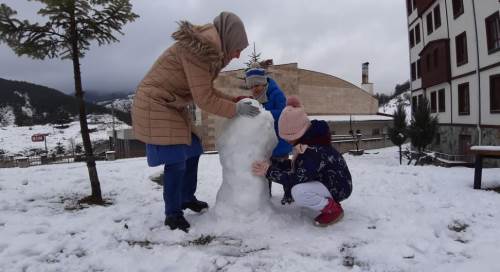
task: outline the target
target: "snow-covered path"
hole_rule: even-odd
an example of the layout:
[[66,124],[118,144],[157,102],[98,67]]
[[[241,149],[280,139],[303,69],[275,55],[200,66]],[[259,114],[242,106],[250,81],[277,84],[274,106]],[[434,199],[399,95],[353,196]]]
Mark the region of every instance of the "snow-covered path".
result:
[[[273,186],[275,212],[270,216],[253,215],[246,218],[218,218],[210,212],[201,216],[187,211],[187,219],[193,224],[190,233],[167,230],[163,225],[161,187],[150,181],[149,176],[162,168],[148,168],[144,158],[99,163],[98,167],[103,193],[115,203],[109,206],[74,210],[75,200],[89,192],[86,167],[83,163],[35,167],[24,169],[0,169],[0,271],[498,271],[500,250],[500,195],[491,191],[472,190],[473,169],[431,167],[399,166],[395,148],[387,148],[359,157],[345,156],[353,175],[354,193],[343,205],[346,214],[342,221],[327,228],[316,228],[311,223],[311,214],[294,206],[283,206],[279,204],[282,189],[277,185]],[[198,197],[213,205],[222,179],[218,155],[203,155],[200,164]],[[484,169],[483,181],[484,187],[500,185],[500,169]]]

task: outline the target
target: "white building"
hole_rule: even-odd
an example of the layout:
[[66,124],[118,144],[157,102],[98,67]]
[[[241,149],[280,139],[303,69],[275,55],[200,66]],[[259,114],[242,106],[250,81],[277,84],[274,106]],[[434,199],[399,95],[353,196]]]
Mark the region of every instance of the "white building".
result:
[[416,105],[424,95],[429,100],[433,114],[437,116],[440,124],[438,137],[432,147],[435,151],[456,155],[469,155],[469,145],[500,145],[500,19],[499,14],[500,0],[407,0],[408,29],[410,49],[412,104]]

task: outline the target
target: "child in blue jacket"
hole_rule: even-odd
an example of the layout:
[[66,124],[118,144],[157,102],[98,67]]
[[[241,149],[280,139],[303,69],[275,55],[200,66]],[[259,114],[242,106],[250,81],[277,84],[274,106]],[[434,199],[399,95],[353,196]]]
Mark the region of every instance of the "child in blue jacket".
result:
[[349,197],[352,191],[352,184],[351,175],[345,161],[342,156],[331,144],[330,134],[328,125],[325,121],[309,120],[299,100],[295,97],[289,97],[287,105],[280,116],[278,124],[280,137],[293,145],[293,159],[280,162],[257,161],[253,163],[252,170],[255,175],[263,176],[272,181],[282,184],[285,191],[290,191],[293,198],[298,205],[312,209],[321,213],[313,220],[316,226],[325,226],[335,223],[343,217],[343,210],[339,202]]
[[[266,70],[260,67],[251,67],[245,71],[245,79],[247,87],[252,91],[252,98],[260,102],[266,110],[270,112],[274,119],[274,123],[276,134],[278,138],[278,143],[272,153],[271,162],[278,163],[288,159],[292,149],[291,145],[279,136],[278,125],[278,121],[283,110],[286,106],[286,97],[275,80],[274,80],[267,75]],[[286,193],[281,203],[284,203],[288,199],[288,195]],[[269,192],[271,196],[271,181],[269,181]]]

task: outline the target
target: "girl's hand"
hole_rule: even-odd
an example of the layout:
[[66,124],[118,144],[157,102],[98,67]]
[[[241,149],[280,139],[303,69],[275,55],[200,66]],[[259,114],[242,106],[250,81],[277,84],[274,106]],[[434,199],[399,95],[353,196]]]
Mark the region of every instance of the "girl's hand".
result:
[[252,165],[252,173],[256,176],[265,176],[270,165],[267,161],[255,161]]

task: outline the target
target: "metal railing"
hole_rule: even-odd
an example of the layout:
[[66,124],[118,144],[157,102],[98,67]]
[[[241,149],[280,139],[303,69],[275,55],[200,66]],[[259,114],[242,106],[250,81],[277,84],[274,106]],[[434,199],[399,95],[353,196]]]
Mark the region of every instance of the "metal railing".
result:
[[443,153],[439,152],[433,152],[436,158],[444,160],[450,162],[459,162],[457,163],[464,162],[473,162],[473,160],[474,160],[472,155],[466,155],[462,154],[460,155]]

